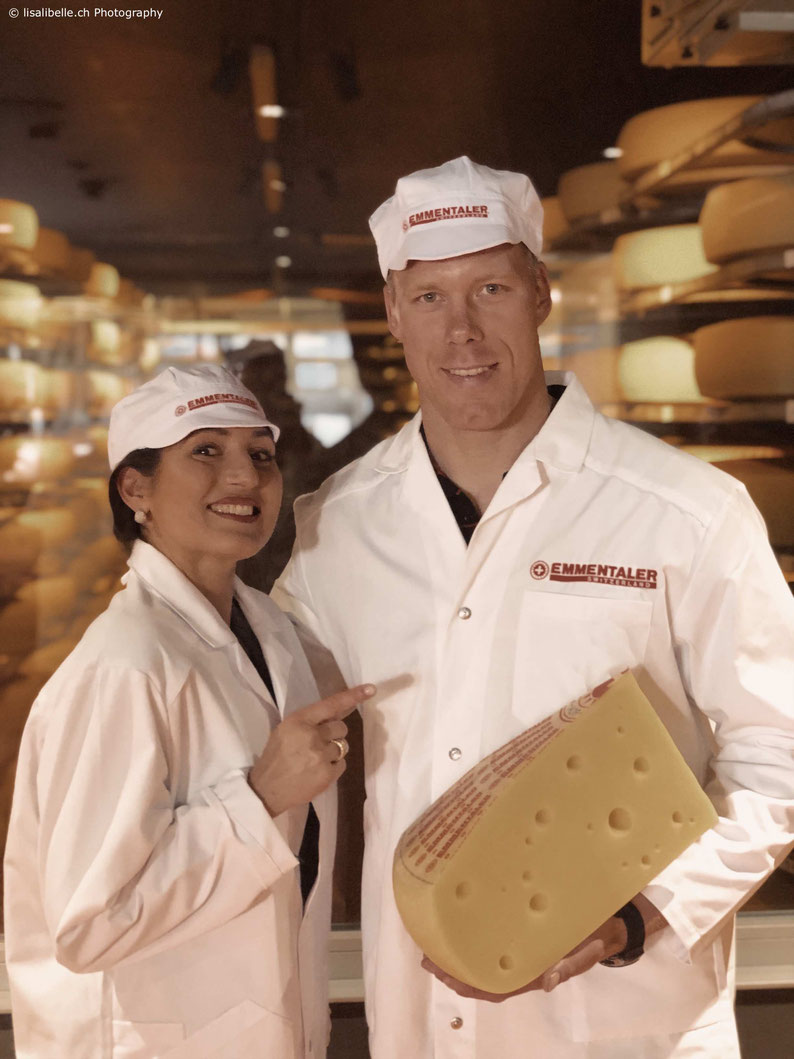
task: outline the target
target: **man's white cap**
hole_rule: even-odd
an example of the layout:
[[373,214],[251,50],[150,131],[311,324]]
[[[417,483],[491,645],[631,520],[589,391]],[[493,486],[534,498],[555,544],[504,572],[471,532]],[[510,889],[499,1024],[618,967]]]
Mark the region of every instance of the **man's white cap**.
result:
[[460,256],[504,244],[524,243],[534,255],[540,255],[542,243],[543,210],[539,197],[528,177],[518,173],[494,170],[477,164],[464,155],[435,168],[418,171],[398,180],[394,194],[370,216],[369,224],[376,242],[380,268],[385,279],[390,270],[403,270],[410,260],[436,260]]
[[169,367],[116,404],[112,410],[109,423],[108,448],[111,471],[132,451],[143,448],[162,448],[177,443],[195,430],[207,428],[268,427],[276,441],[281,431],[267,417],[256,397],[227,369],[213,364],[181,368]]

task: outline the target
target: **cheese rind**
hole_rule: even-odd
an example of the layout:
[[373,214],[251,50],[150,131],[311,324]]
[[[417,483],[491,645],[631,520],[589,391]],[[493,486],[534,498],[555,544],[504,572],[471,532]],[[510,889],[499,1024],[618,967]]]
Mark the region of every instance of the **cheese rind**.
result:
[[698,384],[702,393],[718,399],[751,398],[777,398],[794,396],[794,318],[785,316],[764,316],[725,320],[700,328],[694,333],[695,369]]
[[783,176],[752,179],[723,184],[711,190],[706,197],[700,216],[704,250],[709,261],[720,263],[751,254],[794,246],[794,173]]
[[627,674],[570,707],[501,748],[464,776],[405,832],[394,855],[393,880],[395,897],[403,922],[420,949],[454,978],[490,993],[505,994],[528,984],[590,934],[716,821],[715,811],[631,674]]
[[640,230],[620,236],[615,242],[613,254],[616,281],[619,289],[632,290],[693,281],[716,271],[716,266],[707,261],[703,249],[701,230],[697,224],[686,224]]

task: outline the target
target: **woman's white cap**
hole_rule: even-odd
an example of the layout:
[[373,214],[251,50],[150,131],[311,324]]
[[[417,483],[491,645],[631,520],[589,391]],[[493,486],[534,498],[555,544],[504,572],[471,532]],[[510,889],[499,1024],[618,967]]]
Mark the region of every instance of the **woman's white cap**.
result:
[[132,451],[143,448],[162,448],[177,443],[195,430],[209,428],[268,427],[276,441],[281,431],[267,417],[256,397],[227,369],[213,364],[181,368],[169,367],[117,403],[112,410],[109,423],[108,450],[111,471]]
[[496,170],[474,163],[465,155],[435,168],[418,171],[398,180],[394,194],[370,216],[369,224],[376,242],[380,268],[385,279],[389,270],[402,271],[410,260],[437,260],[460,256],[504,244],[524,243],[534,255],[540,255],[542,243],[543,210],[540,199],[528,177],[518,173]]

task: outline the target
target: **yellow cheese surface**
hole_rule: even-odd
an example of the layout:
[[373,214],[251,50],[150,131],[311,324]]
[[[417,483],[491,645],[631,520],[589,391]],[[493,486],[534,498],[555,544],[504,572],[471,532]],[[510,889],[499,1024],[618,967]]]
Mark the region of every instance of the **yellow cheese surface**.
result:
[[794,318],[787,316],[765,316],[725,320],[699,328],[694,334],[695,370],[700,390],[705,394],[718,399],[794,397]]
[[706,257],[712,262],[721,263],[747,255],[770,250],[785,249],[794,245],[794,172],[784,176],[750,179],[723,184],[711,190],[706,197],[699,219]]
[[404,833],[396,850],[393,868],[394,894],[404,925],[422,951],[447,973],[474,987],[497,994],[509,993],[535,979],[609,918],[717,820],[716,813],[632,675],[627,673],[540,723],[490,755],[458,781]]

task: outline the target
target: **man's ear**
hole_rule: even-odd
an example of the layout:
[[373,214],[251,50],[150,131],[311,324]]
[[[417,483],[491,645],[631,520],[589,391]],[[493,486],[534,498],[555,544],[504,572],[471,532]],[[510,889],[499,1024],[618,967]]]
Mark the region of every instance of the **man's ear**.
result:
[[535,267],[536,299],[537,327],[539,326],[546,320],[550,313],[552,305],[549,279],[545,264],[539,261]]
[[392,284],[388,283],[384,287],[384,299],[388,324],[391,333],[397,341],[402,341],[401,335],[400,316],[396,303],[395,292]]
[[152,478],[145,476],[139,471],[132,467],[124,467],[117,478],[117,489],[124,503],[133,510],[140,508],[140,502],[150,496],[152,485]]

